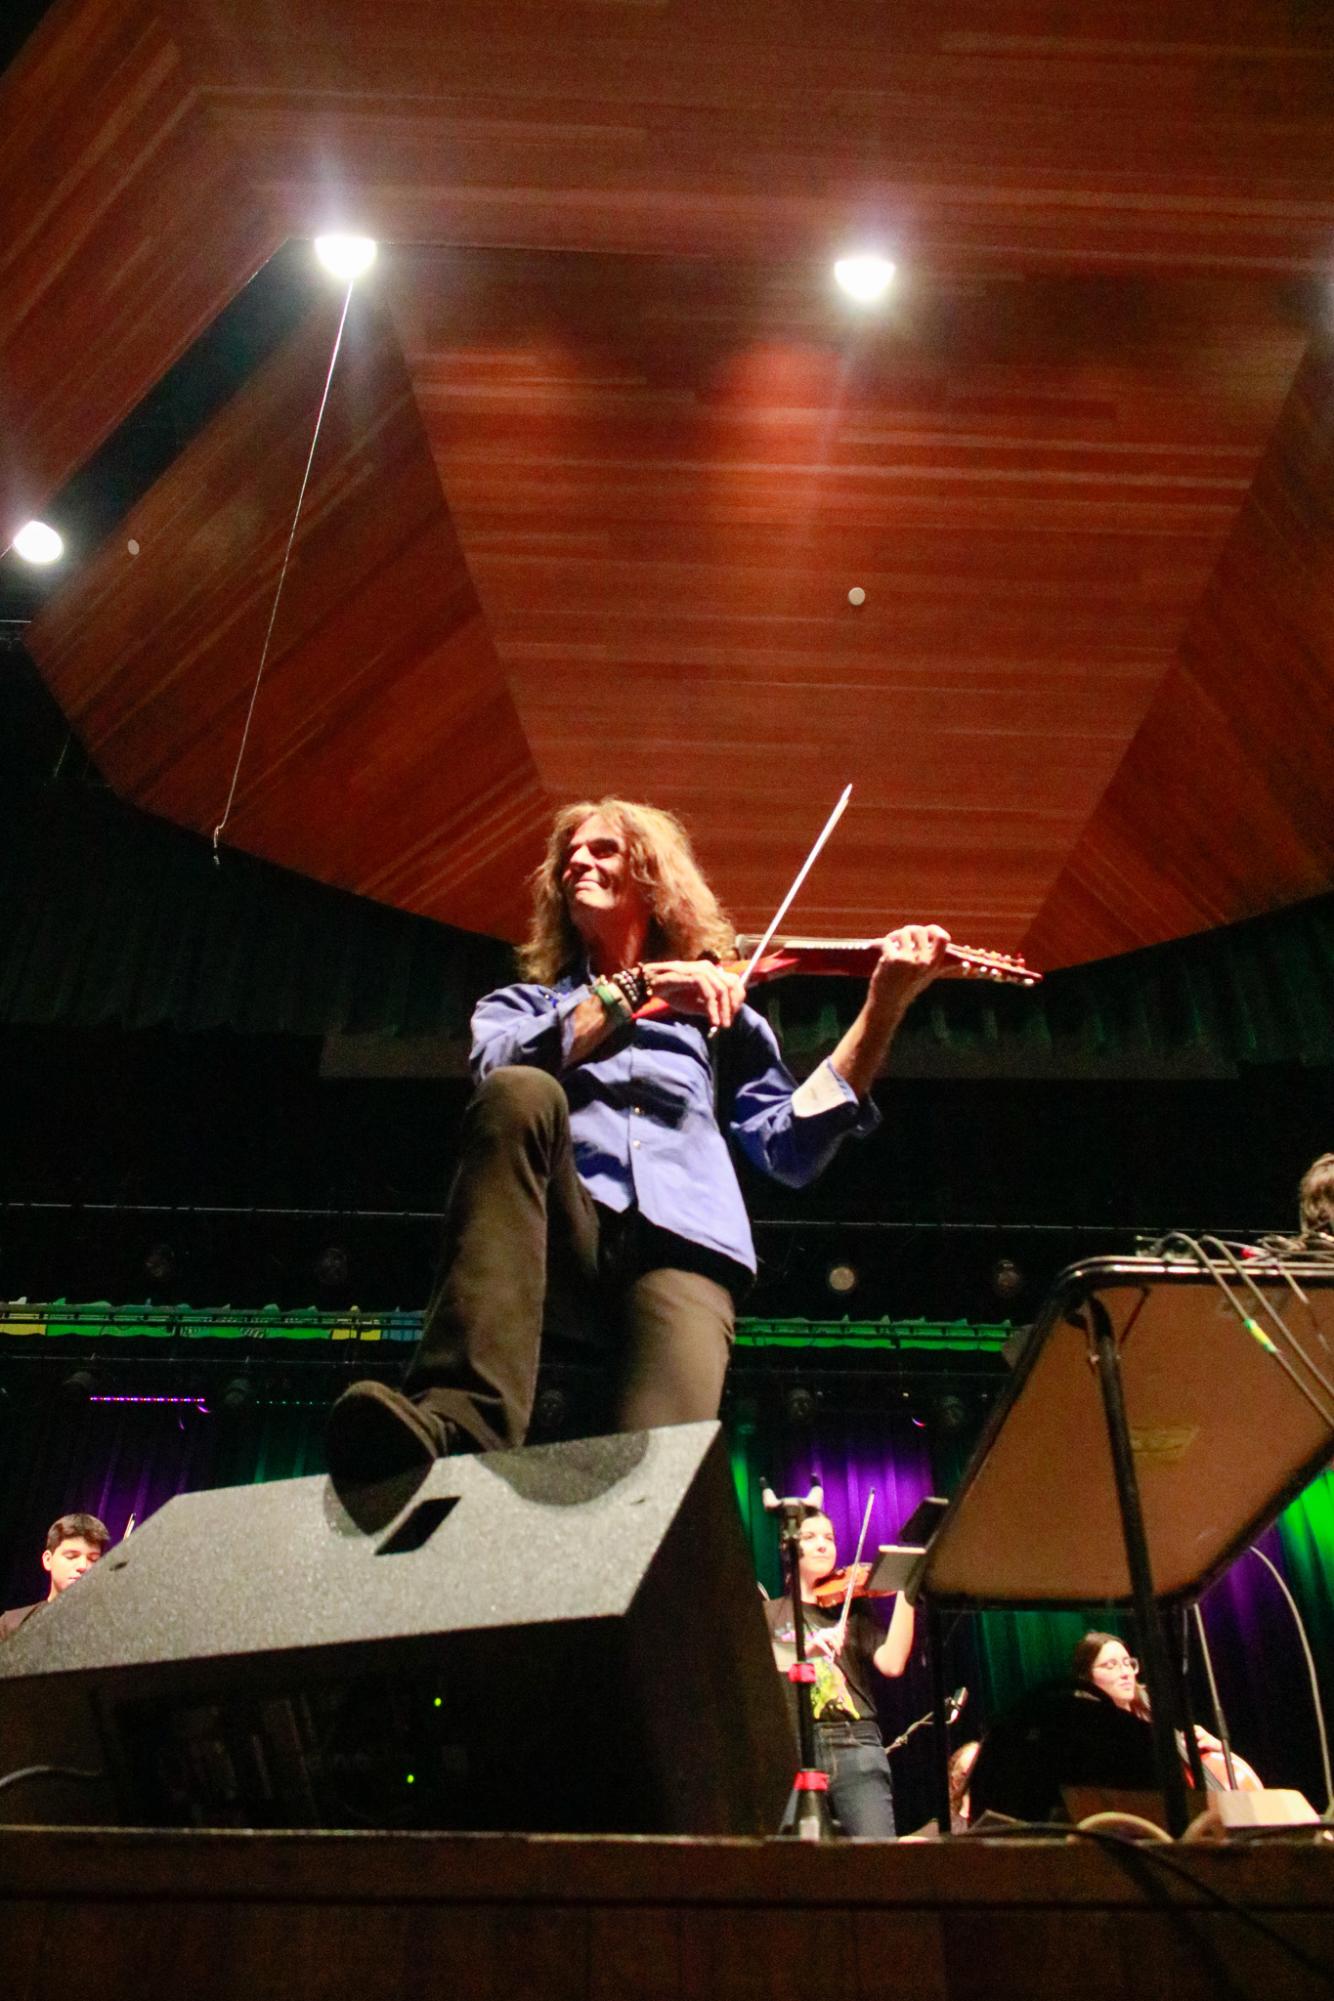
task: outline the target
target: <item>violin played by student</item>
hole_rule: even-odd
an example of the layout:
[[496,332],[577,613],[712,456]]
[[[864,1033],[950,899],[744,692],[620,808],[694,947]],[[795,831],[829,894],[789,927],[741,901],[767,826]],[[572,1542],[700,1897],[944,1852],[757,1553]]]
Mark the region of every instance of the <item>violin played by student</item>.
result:
[[896,1595],[893,1588],[871,1589],[870,1580],[874,1566],[868,1562],[861,1562],[832,1571],[812,1586],[813,1601],[822,1606],[839,1606],[848,1598],[887,1598]]

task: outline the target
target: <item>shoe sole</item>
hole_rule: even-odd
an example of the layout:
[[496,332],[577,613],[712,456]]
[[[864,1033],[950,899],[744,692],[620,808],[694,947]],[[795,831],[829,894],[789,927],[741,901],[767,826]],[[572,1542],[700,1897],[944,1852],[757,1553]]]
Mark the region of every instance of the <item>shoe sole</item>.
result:
[[326,1436],[328,1469],[336,1485],[364,1486],[376,1484],[427,1468],[439,1455],[439,1445],[425,1423],[417,1423],[412,1406],[389,1401],[393,1393],[377,1394],[378,1385],[347,1392],[331,1410]]

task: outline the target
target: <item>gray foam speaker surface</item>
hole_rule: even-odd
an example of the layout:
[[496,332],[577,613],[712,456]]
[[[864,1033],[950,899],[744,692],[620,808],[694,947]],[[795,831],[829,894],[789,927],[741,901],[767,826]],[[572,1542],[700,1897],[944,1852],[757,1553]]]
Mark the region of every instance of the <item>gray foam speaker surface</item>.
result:
[[100,1789],[51,1779],[0,1793],[0,1818],[226,1825],[400,1825],[585,1831],[764,1832],[776,1826],[791,1775],[791,1740],[719,1426],[700,1424],[440,1462],[378,1531],[363,1532],[322,1477],[187,1494],[171,1502],[0,1649],[0,1772],[37,1762],[101,1765],[109,1776]]

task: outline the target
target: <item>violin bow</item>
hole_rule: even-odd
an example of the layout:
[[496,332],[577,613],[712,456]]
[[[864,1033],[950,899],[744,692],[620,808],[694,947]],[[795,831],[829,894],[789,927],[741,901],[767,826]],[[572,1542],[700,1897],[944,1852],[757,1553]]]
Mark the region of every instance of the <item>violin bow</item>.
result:
[[849,781],[842,793],[779,906],[771,922],[755,948],[741,976],[743,986],[747,986],[756,967],[763,956],[810,871],[846,809],[853,788]]
[[834,1657],[840,1652],[845,1641],[851,1604],[857,1580],[863,1549],[876,1490],[870,1488],[852,1564],[849,1568],[846,1588],[838,1625],[834,1630]]

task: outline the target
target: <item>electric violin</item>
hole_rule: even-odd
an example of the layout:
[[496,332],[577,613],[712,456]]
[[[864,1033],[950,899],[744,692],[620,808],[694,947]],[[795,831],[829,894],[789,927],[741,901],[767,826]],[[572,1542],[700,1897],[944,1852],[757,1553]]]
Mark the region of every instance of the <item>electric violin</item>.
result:
[[[879,960],[882,938],[840,939],[795,936],[771,939],[750,970],[751,983],[796,974],[822,976],[869,977]],[[945,947],[945,957],[961,975],[1028,987],[1039,984],[1043,976],[1021,958],[952,942]],[[743,971],[758,940],[744,935],[736,939],[741,962],[730,970]]]
[[[778,936],[782,921],[846,808],[853,788],[845,787],[763,936],[738,936],[736,943],[740,958],[725,965],[724,970],[739,975],[744,986],[793,974],[870,978],[880,960],[882,938],[848,939]],[[1038,985],[1042,976],[1020,958],[951,942],[945,948],[945,956],[956,973],[1027,987]],[[650,1019],[670,1011],[668,1002],[652,998],[636,1011],[636,1019]]]

